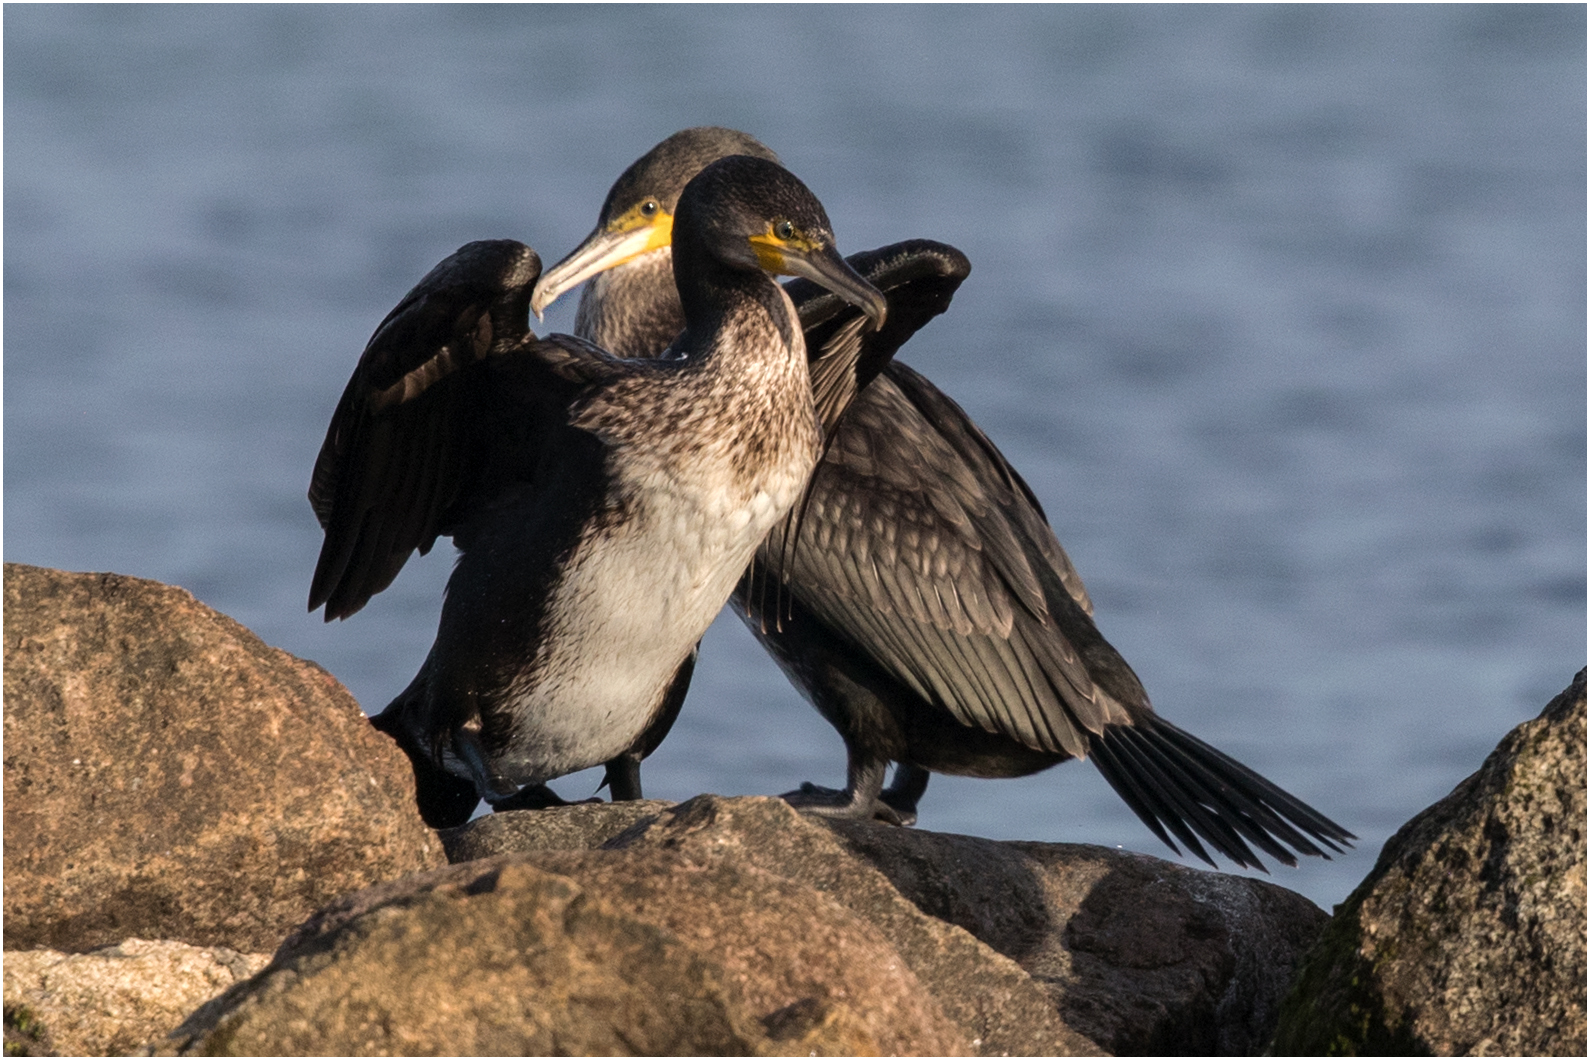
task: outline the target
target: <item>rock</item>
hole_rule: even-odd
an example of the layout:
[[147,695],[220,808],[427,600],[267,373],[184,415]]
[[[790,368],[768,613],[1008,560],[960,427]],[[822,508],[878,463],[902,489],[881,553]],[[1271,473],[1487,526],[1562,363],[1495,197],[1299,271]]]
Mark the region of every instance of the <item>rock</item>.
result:
[[272,951],[289,929],[327,902],[354,889],[442,863],[440,843],[417,817],[409,763],[391,741],[370,726],[348,693],[321,668],[275,649],[180,589],[113,574],[79,574],[5,564],[4,707],[5,946],[87,952],[135,935],[250,951]]
[[878,870],[847,850],[828,821],[796,813],[787,803],[775,798],[724,798],[705,794],[682,804],[648,826],[640,825],[616,838],[609,847],[680,851],[700,863],[729,859],[785,877],[829,895],[889,939],[904,960],[983,1055],[1099,1055],[1100,1047],[1064,1023],[1056,1014],[1044,991],[1013,961],[989,949],[961,929],[923,913]]
[[4,1047],[6,1056],[47,1056],[60,1055],[55,1052],[47,1030],[33,1011],[25,1005],[7,1003],[4,1007]]
[[929,915],[960,926],[1019,965],[1039,983],[1067,1024],[1116,1055],[1257,1055],[1269,1042],[1295,966],[1323,929],[1329,917],[1301,895],[1262,881],[1190,868],[1153,857],[1094,846],[995,841],[846,822],[835,826],[853,850],[879,869],[908,898]]
[[638,823],[652,820],[675,804],[664,800],[638,800],[633,802],[578,804],[558,808],[554,814],[537,810],[497,812],[485,815],[459,827],[438,832],[450,863],[459,863],[504,853],[543,850],[588,850],[596,848]]
[[[859,822],[835,822],[797,814],[780,800],[703,796],[639,822],[607,842],[608,850],[662,849],[681,853],[700,863],[722,861],[750,865],[816,888],[879,929],[984,1055],[1070,1053],[1257,1052],[1268,1042],[1294,965],[1325,924],[1327,916],[1299,895],[1259,881],[1189,869],[1153,858],[1095,847],[1002,842]],[[543,851],[596,839],[603,830],[558,823],[562,810],[493,815],[458,830],[478,832],[467,848],[478,852]],[[601,814],[603,807],[576,807],[585,814]]]
[[704,865],[664,850],[513,855],[474,861],[368,889],[332,906],[295,932],[262,975],[201,1008],[164,1045],[167,1054],[401,1054],[792,1055],[965,1054],[970,1046],[881,935],[826,896],[755,868],[719,862]]
[[[5,649],[6,945],[83,952],[135,935],[255,952],[281,945],[268,968],[202,1005],[161,1048],[175,1052],[448,1053],[632,1053],[1096,1055],[1102,1053],[1255,1052],[1271,1038],[1283,984],[1327,918],[1304,899],[1279,887],[1101,848],[1006,842],[802,816],[779,799],[699,797],[686,803],[595,804],[490,815],[437,838],[417,818],[409,763],[327,673],[264,644],[178,589],[114,575],[83,575],[6,565]],[[7,1050],[126,1051],[173,1024],[169,1008],[152,1015],[156,992],[185,1008],[255,968],[210,955],[177,968],[197,985],[138,994],[109,972],[155,956],[134,939],[112,952],[7,954]],[[88,1031],[83,1014],[99,1006],[123,1025]],[[1583,814],[1583,693],[1580,679],[1578,811]],[[1583,836],[1579,832],[1579,928],[1583,926]],[[12,990],[12,965],[34,978]],[[442,843],[456,865],[440,869]]]
[[1539,717],[1514,728],[1479,769],[1440,801],[1411,820],[1387,842],[1371,874],[1348,898],[1301,968],[1295,987],[1286,1000],[1274,1050],[1279,1054],[1392,1055],[1583,1055],[1586,1041],[1586,718],[1585,671],[1581,670],[1570,687],[1550,703]]
[[34,1039],[30,1053],[97,1056],[127,1055],[163,1038],[200,1005],[267,966],[268,954],[241,954],[225,948],[198,948],[175,942],[133,940],[90,953],[73,955],[51,950],[9,951],[4,958],[4,1002],[8,1013],[24,1013]]

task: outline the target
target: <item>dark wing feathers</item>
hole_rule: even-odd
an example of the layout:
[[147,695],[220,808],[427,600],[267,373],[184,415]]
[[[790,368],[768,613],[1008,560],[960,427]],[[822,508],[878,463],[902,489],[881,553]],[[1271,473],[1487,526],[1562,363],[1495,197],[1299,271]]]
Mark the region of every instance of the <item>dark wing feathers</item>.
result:
[[[1023,620],[1045,623],[1048,611],[1042,579],[1018,533],[1033,530],[1009,511],[1037,503],[1026,485],[948,397],[889,358],[907,338],[946,307],[971,266],[957,250],[919,239],[846,259],[889,298],[889,320],[876,335],[852,327],[858,311],[804,280],[787,287],[801,312],[819,409],[837,388],[866,386],[844,415],[802,506],[793,553],[785,551],[789,522],[774,530],[757,559],[777,575],[786,572],[807,608],[836,628],[846,629],[904,683],[966,724],[1000,732],[1039,749],[1084,753],[1083,728],[1063,709],[1056,712],[1057,691],[1038,654],[1013,632]],[[1086,672],[1073,657],[1064,683],[1091,689]],[[829,357],[837,352],[856,367],[848,373],[828,369]],[[1037,508],[1037,526],[1054,546],[1039,553],[1063,555]],[[930,398],[915,403],[894,382],[899,378]],[[1093,709],[1092,725],[1103,725],[1104,715]],[[949,422],[946,433],[933,415]]]
[[1051,529],[1044,510],[1026,482],[960,406],[931,383],[903,363],[891,362],[886,370],[889,377],[925,421],[931,423],[939,437],[959,454],[958,470],[985,486],[999,481],[1009,492],[1009,501],[1005,509],[1021,539],[1037,549],[1046,562],[1039,566],[1053,571],[1084,612],[1091,615],[1093,607],[1079,574]]
[[[959,249],[929,240],[911,240],[850,256],[845,261],[885,296],[889,307],[884,327],[871,331],[861,310],[811,280],[793,279],[784,286],[797,310],[808,352],[814,404],[827,444],[858,393],[863,392],[904,343],[934,317],[944,312],[972,266]],[[806,507],[812,496],[810,491],[788,513],[772,537],[786,546],[799,538]],[[763,548],[755,561],[766,566],[780,588],[785,584],[791,558],[787,550]],[[776,625],[779,602],[763,617]]]
[[[324,603],[326,620],[351,615],[392,582],[414,550],[425,554],[482,493],[525,471],[541,421],[560,415],[574,389],[613,371],[614,360],[584,342],[561,336],[539,341],[528,329],[528,301],[541,267],[532,248],[510,240],[469,243],[429,272],[375,330],[339,402],[312,475],[309,499],[326,534],[308,599],[311,611]],[[499,434],[505,422],[516,432],[516,445],[502,445]]]
[[929,240],[912,240],[849,256],[846,262],[888,298],[888,313],[884,327],[876,332],[865,329],[862,311],[808,279],[793,279],[784,286],[797,309],[812,363],[814,399],[827,434],[857,392],[874,379],[904,343],[934,317],[944,312],[971,268],[969,260],[956,248]]
[[[1092,602],[1032,491],[988,438],[950,398],[902,363],[888,362],[845,412],[810,488],[786,573],[804,609],[848,638],[914,693],[970,726],[1000,733],[1036,750],[1091,758],[1123,799],[1162,841],[1209,861],[1211,849],[1244,866],[1263,867],[1255,850],[1294,865],[1291,851],[1321,855],[1354,837],[1264,778],[1155,715],[1136,676],[1092,624]],[[784,525],[771,534],[759,559],[773,567],[786,548]],[[824,376],[821,347],[812,368],[816,387],[845,385],[843,375]],[[859,344],[836,327],[823,335]]]
[[[1050,609],[1041,578],[1008,510],[1024,498],[1003,476],[979,476],[894,383],[893,365],[852,404],[812,482],[788,572],[803,605],[822,620],[849,633],[897,677],[965,724],[1004,734],[1038,750],[1084,755],[1085,733],[1118,718],[1097,701],[1086,668],[1049,629]],[[783,527],[768,538],[762,558],[771,565],[784,553]]]

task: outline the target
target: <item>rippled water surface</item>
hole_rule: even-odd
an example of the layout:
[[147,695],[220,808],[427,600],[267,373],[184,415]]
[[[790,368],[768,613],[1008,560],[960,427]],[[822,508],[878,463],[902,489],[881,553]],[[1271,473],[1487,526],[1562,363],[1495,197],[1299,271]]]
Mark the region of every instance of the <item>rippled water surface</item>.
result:
[[[1102,630],[1134,665],[1162,713],[1286,786],[1364,837],[1356,853],[1276,877],[1327,907],[1347,895],[1392,830],[1476,768],[1507,728],[1536,713],[1585,661],[1585,16],[1582,8],[1002,8],[10,7],[5,11],[5,559],[137,575],[182,585],[279,646],[328,666],[373,712],[405,685],[429,646],[449,561],[441,547],[350,621],[327,626],[303,609],[320,535],[303,494],[329,414],[369,331],[424,270],[468,239],[511,235],[556,260],[589,231],[610,181],[634,158],[676,128],[716,122],[759,135],[823,198],[846,252],[922,235],[959,245],[975,264],[952,309],[901,354],[960,401],[1028,478],[1089,585]],[[710,633],[685,715],[645,771],[648,795],[767,793],[843,778],[842,745],[730,617]],[[923,804],[922,826],[999,837],[1091,842],[1166,853],[1086,764],[1015,782],[936,778]],[[571,297],[548,314],[553,328],[572,327]],[[590,792],[592,773],[558,783],[567,796]]]

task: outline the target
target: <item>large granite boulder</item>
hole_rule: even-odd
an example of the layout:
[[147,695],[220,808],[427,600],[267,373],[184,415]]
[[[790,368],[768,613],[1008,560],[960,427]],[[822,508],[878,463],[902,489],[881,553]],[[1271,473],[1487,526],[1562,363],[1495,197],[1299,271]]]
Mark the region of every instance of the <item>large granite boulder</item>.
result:
[[325,670],[273,648],[180,589],[115,574],[78,574],[6,563],[4,574],[4,941],[6,949],[46,948],[79,954],[136,937],[268,953],[302,919],[350,890],[444,863],[441,845],[416,814],[410,765],[391,741],[371,727],[352,698]]
[[[1079,1054],[1101,1049],[1118,1053],[1255,1053],[1269,1041],[1294,964],[1323,927],[1327,916],[1301,896],[1260,881],[1194,870],[1153,858],[1098,847],[1002,842],[859,822],[834,822],[798,814],[778,799],[701,796],[672,809],[582,807],[492,815],[447,836],[453,858],[521,852],[543,867],[561,864],[557,851],[601,844],[617,854],[667,850],[704,866],[725,863],[759,868],[830,896],[882,934],[983,1055]],[[610,811],[638,821],[619,835],[601,820]]]
[[86,954],[68,954],[50,950],[11,951],[4,956],[4,998],[8,1036],[6,1055],[118,1056],[131,1054],[163,1038],[197,1007],[228,988],[260,971],[270,960],[267,954],[241,954],[225,948],[199,948],[180,943],[129,939],[118,945]]
[[[1580,1053],[1585,1035],[1585,674],[1537,720],[1515,730],[1475,776],[1399,832],[1333,923],[1303,898],[1276,886],[1104,848],[1006,842],[802,816],[778,799],[699,797],[681,805],[652,802],[496,814],[436,837],[418,821],[407,761],[323,670],[273,649],[180,590],[117,576],[5,567],[5,929],[6,953],[6,1052],[123,1052],[153,1041],[168,1052],[934,1054],[1256,1053],[1271,1041],[1291,971],[1310,952],[1275,1039],[1277,1052]],[[166,1038],[179,1013],[225,986]]]
[[1345,902],[1304,965],[1285,1006],[1274,1050],[1280,1054],[1386,1055],[1583,1055],[1586,1042],[1586,674],[1582,669],[1567,690],[1553,700],[1538,718],[1514,728],[1474,775],[1398,831],[1386,844],[1373,871]]
[[438,835],[443,844],[448,862],[455,864],[505,853],[560,850],[594,850],[639,823],[652,821],[676,804],[664,800],[638,800],[618,803],[579,803],[561,807],[549,812],[536,810],[499,812],[480,817],[460,827],[440,831]]
[[475,861],[370,889],[329,908],[289,938],[265,973],[204,1006],[166,1042],[168,1054],[526,1055],[965,1055],[972,1048],[882,936],[825,895],[758,869],[721,862],[702,864],[663,850],[505,856]]

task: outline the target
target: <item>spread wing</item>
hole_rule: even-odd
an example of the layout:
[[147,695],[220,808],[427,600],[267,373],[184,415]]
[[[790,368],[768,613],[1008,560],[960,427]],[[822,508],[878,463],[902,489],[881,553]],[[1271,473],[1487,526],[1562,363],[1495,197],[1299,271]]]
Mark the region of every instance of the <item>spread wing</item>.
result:
[[[1089,673],[1097,654],[1113,654],[1088,619],[1086,593],[1025,484],[956,405],[907,367],[891,363],[850,407],[812,481],[789,566],[790,590],[817,619],[841,632],[916,694],[948,711],[964,724],[1003,733],[1035,749],[1083,756],[1088,736],[1108,723],[1129,721],[1123,702],[1146,702],[1134,676],[1121,662],[1123,688],[1106,692]],[[770,537],[763,550],[770,565],[786,551],[783,537]]]
[[887,365],[901,346],[932,318],[944,312],[971,267],[968,258],[954,247],[928,240],[912,240],[849,256],[846,262],[887,297],[888,311],[884,327],[875,332],[866,329],[862,311],[807,279],[791,280],[785,287],[798,311],[810,359],[814,399],[826,437],[854,398]]
[[[767,641],[779,638],[777,598],[786,591],[802,604],[791,619],[825,626],[829,636],[876,663],[913,693],[970,726],[1002,734],[1040,751],[1091,757],[1104,776],[1155,834],[1176,849],[1171,833],[1211,864],[1199,837],[1239,864],[1263,867],[1248,842],[1290,865],[1296,861],[1282,844],[1311,855],[1338,849],[1352,834],[1256,773],[1155,715],[1136,676],[1093,625],[1089,596],[1030,488],[964,411],[923,377],[889,357],[909,333],[867,357],[866,335],[831,307],[815,301],[800,304],[813,360],[814,391],[831,433],[827,452],[812,480],[793,534],[786,520],[765,543],[741,596]],[[960,278],[933,280],[947,285],[919,304],[928,307],[910,331],[943,309]],[[896,321],[897,293],[872,280],[890,296],[890,324]],[[883,373],[867,386],[867,371]]]
[[1051,528],[1043,508],[1033,491],[1000,451],[960,406],[917,372],[904,365],[891,363],[887,369],[891,381],[899,388],[913,410],[906,415],[911,422],[919,418],[956,454],[955,474],[968,475],[995,498],[1013,534],[1040,558],[1033,569],[1049,568],[1078,608],[1091,617],[1094,606],[1076,569]]
[[[819,620],[835,628],[922,697],[949,710],[965,724],[1002,732],[1035,748],[1084,754],[1087,732],[1127,718],[1121,705],[1096,686],[1074,640],[1096,639],[1087,592],[1026,483],[958,405],[892,356],[924,323],[945,310],[971,266],[955,248],[919,239],[846,259],[890,299],[886,328],[871,334],[858,328],[859,312],[803,280],[787,285],[805,326],[817,405],[830,434],[829,447],[803,501],[767,539],[757,559]],[[778,614],[763,613],[763,626],[777,625]],[[1143,694],[1128,669],[1128,689]],[[1077,628],[1073,638],[1061,633],[1059,624]]]
[[[873,332],[861,310],[807,279],[795,279],[784,285],[799,315],[807,348],[814,403],[826,444],[832,444],[835,430],[858,394],[863,393],[899,350],[920,328],[947,309],[957,289],[971,271],[970,261],[956,247],[918,238],[850,256],[845,261],[887,297],[888,311],[884,327]],[[811,488],[767,539],[781,543],[781,548],[762,547],[756,559],[780,586],[787,581],[792,557],[786,547],[799,538],[801,522],[813,494]]]
[[[309,610],[325,605],[325,619],[348,617],[390,584],[415,549],[424,555],[480,497],[506,480],[529,473],[542,429],[561,422],[573,391],[611,371],[612,359],[589,345],[562,335],[540,340],[528,328],[528,303],[541,263],[532,248],[510,240],[472,242],[439,264],[389,313],[372,336],[338,404],[314,468],[308,498],[326,534],[310,590]],[[516,424],[514,437],[508,442],[490,432],[507,420]]]

